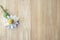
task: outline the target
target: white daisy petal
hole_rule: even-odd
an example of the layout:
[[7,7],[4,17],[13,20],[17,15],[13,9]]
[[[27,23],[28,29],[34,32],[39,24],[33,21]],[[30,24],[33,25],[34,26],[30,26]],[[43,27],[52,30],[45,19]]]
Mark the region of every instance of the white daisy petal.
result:
[[14,29],[16,26],[14,23],[13,25]]
[[10,16],[7,16],[7,18],[10,18]]
[[8,23],[4,23],[4,26],[8,26],[9,24]]
[[6,21],[8,20],[5,18],[3,18],[4,23]]
[[13,17],[14,18],[16,18],[15,14]]
[[13,19],[15,22],[19,20],[18,19],[16,16],[13,16]]
[[11,25],[9,25],[6,27],[10,29],[11,27]]
[[12,16],[11,14],[10,18],[14,17]]
[[15,22],[15,24],[18,24],[18,22]]
[[13,27],[13,25],[11,25],[11,30]]

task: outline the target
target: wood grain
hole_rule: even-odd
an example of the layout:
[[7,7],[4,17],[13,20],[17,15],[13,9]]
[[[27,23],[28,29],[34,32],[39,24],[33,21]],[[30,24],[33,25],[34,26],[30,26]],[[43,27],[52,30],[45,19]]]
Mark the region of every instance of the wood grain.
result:
[[[17,28],[11,29],[7,29],[6,26],[5,28],[1,22],[0,23],[0,27],[1,25],[0,30],[1,28],[0,33],[0,40],[30,40],[30,29],[31,31],[30,27],[31,29],[30,19],[31,21],[30,16],[30,0],[0,0],[0,5],[3,5],[4,7],[4,8],[8,9],[9,14],[14,15],[16,15],[19,19],[19,23],[20,23]],[[3,13],[1,12],[0,12],[1,15]],[[3,16],[0,17],[1,19],[2,17]],[[1,10],[0,9],[0,11],[1,11]]]
[[32,8],[31,6],[32,10],[31,8],[32,12],[31,10],[32,14],[32,26],[31,30],[32,28],[31,33],[32,33],[31,40],[60,40],[59,37],[59,28],[60,30],[59,26],[60,22],[58,20],[60,19],[59,15],[60,15],[59,9],[60,11],[60,1],[58,0],[31,0],[31,2]]
[[0,0],[0,5],[3,5],[4,7],[4,8],[8,9],[9,14],[13,15],[17,15],[15,16],[19,17],[19,21],[20,23],[17,28],[11,29],[7,29],[7,27],[4,27],[3,23],[2,22],[2,12],[0,8],[0,40],[60,40],[59,36],[60,38],[60,21],[59,23],[60,19],[60,0]]

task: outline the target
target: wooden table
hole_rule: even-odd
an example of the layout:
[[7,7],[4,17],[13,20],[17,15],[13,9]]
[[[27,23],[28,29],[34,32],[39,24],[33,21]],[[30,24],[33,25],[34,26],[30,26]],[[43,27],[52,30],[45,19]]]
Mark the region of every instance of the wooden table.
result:
[[0,0],[0,5],[1,5],[5,6],[3,7],[9,10],[7,11],[12,15],[17,15],[15,16],[19,17],[19,21],[20,23],[17,28],[9,29],[4,26],[2,22],[2,13],[0,8],[0,40],[60,40],[60,0]]

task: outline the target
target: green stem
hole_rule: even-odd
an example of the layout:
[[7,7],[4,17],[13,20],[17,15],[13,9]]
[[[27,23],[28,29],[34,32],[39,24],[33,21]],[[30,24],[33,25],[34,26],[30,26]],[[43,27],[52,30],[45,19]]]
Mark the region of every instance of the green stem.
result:
[[0,5],[0,6],[3,11],[3,15],[6,19],[8,15],[9,16],[8,12],[4,9],[2,5]]
[[2,7],[4,6],[0,5],[1,9],[6,13],[8,12]]

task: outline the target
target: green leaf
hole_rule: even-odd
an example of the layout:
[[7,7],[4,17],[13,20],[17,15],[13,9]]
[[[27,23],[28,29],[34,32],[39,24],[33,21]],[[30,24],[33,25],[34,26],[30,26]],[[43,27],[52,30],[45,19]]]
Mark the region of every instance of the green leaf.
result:
[[3,17],[7,18],[8,14],[4,12],[3,13]]

